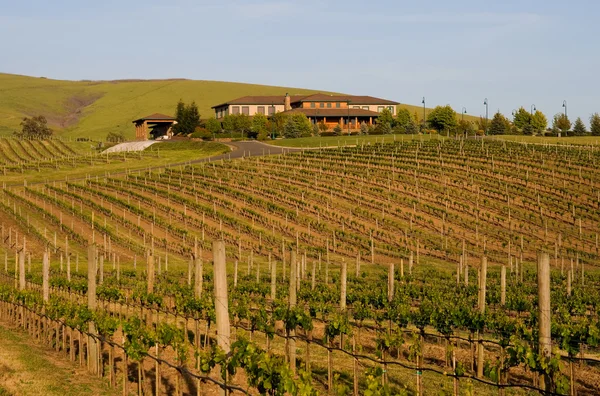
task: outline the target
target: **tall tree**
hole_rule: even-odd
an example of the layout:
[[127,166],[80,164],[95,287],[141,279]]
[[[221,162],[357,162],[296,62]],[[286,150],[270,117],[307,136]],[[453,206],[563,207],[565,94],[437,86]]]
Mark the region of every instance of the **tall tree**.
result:
[[526,125],[530,125],[531,121],[532,115],[522,107],[520,107],[513,115],[513,122],[514,126],[518,128],[519,130],[523,130],[524,129]]
[[379,114],[377,118],[377,124],[388,124],[391,129],[392,124],[393,126],[394,120],[393,116],[391,112],[388,108],[384,108]]
[[176,134],[189,134],[194,132],[196,128],[200,125],[200,116],[197,105],[193,102],[189,105],[185,105],[185,103],[180,100],[177,105],[176,110],[176,116],[175,116],[177,124],[173,128],[173,132]]
[[40,115],[30,118],[25,117],[21,123],[22,131],[13,133],[18,137],[24,139],[47,139],[51,137],[53,133],[52,129],[47,126],[47,121],[45,117]]
[[475,128],[473,123],[469,121],[465,120],[459,120],[458,123],[457,129],[458,133],[467,136],[473,135],[475,132]]
[[582,118],[578,117],[575,122],[573,128],[573,134],[577,136],[583,136],[587,134],[587,130],[585,125],[581,119]]
[[531,123],[534,130],[539,133],[543,132],[547,127],[547,119],[545,115],[539,110],[535,110],[537,111],[532,115],[531,119]]
[[489,129],[489,133],[492,135],[502,135],[510,133],[510,121],[502,114],[498,111],[494,116],[491,121]]
[[591,115],[590,120],[590,131],[592,136],[600,136],[600,115],[597,113],[595,113]]
[[439,132],[443,131],[447,131],[451,130],[457,126],[457,116],[455,111],[448,105],[444,106],[437,106],[428,114],[427,119],[428,124]]
[[221,122],[220,122],[213,117],[210,118],[205,121],[205,128],[215,135],[221,133],[222,129]]
[[563,113],[558,113],[554,115],[553,122],[553,129],[557,129],[564,133],[570,130],[571,126],[571,123],[567,116]]
[[408,109],[404,108],[399,108],[401,109],[398,109],[395,121],[395,125],[397,126],[404,127],[408,126],[411,122],[415,123],[414,122],[413,116]]
[[258,113],[252,117],[252,123],[251,130],[253,135],[258,136],[259,134],[263,134],[267,133],[267,129],[268,121],[267,117],[264,114]]

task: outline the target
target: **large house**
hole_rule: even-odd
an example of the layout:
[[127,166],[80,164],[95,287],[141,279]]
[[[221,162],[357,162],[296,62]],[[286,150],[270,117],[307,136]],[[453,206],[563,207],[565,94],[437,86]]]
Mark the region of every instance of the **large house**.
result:
[[331,95],[318,93],[309,95],[247,96],[235,99],[212,107],[215,111],[216,118],[220,119],[230,114],[244,114],[250,116],[257,114],[263,114],[267,116],[271,116],[279,112],[291,114],[296,112],[305,114],[311,122],[324,123],[331,129],[338,124],[343,128],[358,129],[363,122],[371,125],[383,109],[388,108],[394,116],[398,102],[367,96]]

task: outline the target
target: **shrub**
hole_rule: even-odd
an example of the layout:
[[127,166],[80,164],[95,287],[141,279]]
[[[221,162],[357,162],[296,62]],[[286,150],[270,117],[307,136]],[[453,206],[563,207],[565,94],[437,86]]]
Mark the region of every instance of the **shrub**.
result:
[[191,138],[207,140],[212,140],[212,134],[209,130],[205,128],[197,127],[194,132],[190,135]]

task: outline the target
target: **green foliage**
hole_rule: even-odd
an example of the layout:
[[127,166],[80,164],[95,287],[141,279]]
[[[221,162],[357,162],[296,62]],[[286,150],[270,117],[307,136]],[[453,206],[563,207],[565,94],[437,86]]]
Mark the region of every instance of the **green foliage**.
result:
[[319,129],[321,133],[326,132],[327,132],[329,128],[326,123],[325,123],[322,121],[321,120],[318,124]]
[[205,123],[204,127],[213,134],[217,135],[217,134],[221,133],[222,129],[221,123],[213,117],[211,117],[205,121]]
[[470,136],[475,134],[475,127],[473,123],[466,120],[460,120],[458,121],[457,130],[458,133],[463,135],[466,136]]
[[176,116],[175,116],[177,124],[173,125],[173,132],[176,134],[185,135],[193,133],[200,124],[200,115],[196,103],[192,102],[191,104],[187,105],[182,101],[180,100],[177,105],[176,110]]
[[588,132],[586,127],[580,117],[578,117],[575,122],[573,128],[573,134],[576,136],[585,136]]
[[360,134],[363,135],[367,135],[369,132],[369,125],[368,125],[364,122],[363,121],[360,125]]
[[413,116],[409,110],[405,108],[401,108],[397,110],[397,112],[396,117],[394,123],[397,126],[406,127],[410,124],[415,122],[415,118],[414,120]]
[[338,123],[333,129],[334,135],[336,136],[340,136],[342,132],[342,128],[340,124]]
[[208,140],[212,139],[213,135],[208,129],[200,127],[197,127],[193,133],[189,136],[192,138],[207,140]]
[[600,136],[600,115],[597,113],[595,113],[591,115],[590,120],[590,131],[592,136]]
[[250,117],[244,114],[230,114],[226,115],[223,119],[223,128],[226,132],[231,133],[238,133],[241,135],[243,134],[247,136],[251,129],[252,125],[252,121]]
[[569,131],[571,127],[571,123],[567,116],[563,113],[558,113],[554,115],[553,122],[553,129],[555,129],[559,130],[563,133]]
[[265,138],[268,133],[268,121],[267,117],[263,114],[257,113],[252,117],[251,132],[252,132],[251,137],[256,137],[262,134]]
[[302,113],[292,113],[288,118],[284,126],[283,133],[284,137],[289,138],[294,138],[311,136],[312,127],[307,117]]
[[536,110],[535,114],[532,115],[531,119],[531,123],[534,130],[538,133],[540,133],[544,131],[547,127],[547,120],[546,116],[539,110]]
[[520,107],[513,115],[513,122],[514,126],[518,128],[519,130],[523,130],[524,129],[526,125],[531,125],[531,117],[532,119],[531,113],[527,112],[523,107]]
[[393,116],[391,112],[388,108],[384,108],[379,114],[379,115],[376,120],[377,125],[378,124],[386,124],[390,126],[390,129],[393,124],[394,120]]
[[26,117],[22,119],[21,126],[22,128],[20,132],[14,132],[15,136],[22,139],[47,139],[51,137],[54,132],[48,127],[46,118],[41,115],[30,118]]
[[494,135],[500,135],[509,134],[511,126],[510,122],[504,115],[499,112],[497,112],[492,119],[489,129],[489,134]]
[[437,130],[438,132],[451,130],[457,126],[457,119],[456,112],[448,105],[444,106],[437,106],[428,114],[427,119],[429,126]]
[[109,132],[106,137],[106,141],[108,142],[112,142],[119,143],[123,142],[126,140],[124,135],[122,134],[124,133],[116,132]]

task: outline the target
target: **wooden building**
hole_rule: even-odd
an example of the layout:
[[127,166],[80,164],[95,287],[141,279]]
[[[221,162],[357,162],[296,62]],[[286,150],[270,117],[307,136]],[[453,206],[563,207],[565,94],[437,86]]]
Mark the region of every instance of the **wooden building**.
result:
[[136,135],[136,140],[142,140],[155,139],[161,136],[165,136],[172,137],[172,126],[176,123],[176,119],[170,116],[158,113],[155,113],[148,116],[132,121],[135,125]]
[[289,113],[304,113],[311,122],[324,123],[331,129],[340,123],[341,128],[358,129],[362,123],[373,124],[381,111],[386,108],[390,110],[392,115],[396,115],[396,106],[398,102],[367,96],[341,95],[316,94],[308,95],[286,95],[275,96],[247,96],[235,99],[212,107],[215,111],[216,118],[220,119],[229,114],[244,114],[251,116],[259,113],[271,116],[278,112]]

